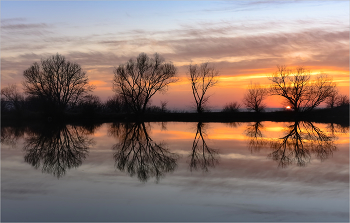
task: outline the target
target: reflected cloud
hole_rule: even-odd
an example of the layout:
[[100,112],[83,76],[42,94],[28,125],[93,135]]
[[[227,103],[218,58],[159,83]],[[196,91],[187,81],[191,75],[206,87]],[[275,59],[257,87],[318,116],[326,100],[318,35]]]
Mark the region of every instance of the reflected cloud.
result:
[[87,137],[81,127],[62,125],[50,125],[48,124],[35,129],[33,135],[25,138],[24,148],[23,149],[26,153],[24,158],[26,162],[30,164],[38,170],[41,166],[42,172],[49,173],[59,178],[65,174],[67,169],[76,168],[80,166],[87,156],[89,147],[93,144],[93,141]]
[[120,142],[113,146],[115,163],[116,168],[122,171],[127,171],[131,177],[132,176],[136,175],[140,181],[145,182],[151,177],[155,177],[157,182],[158,182],[161,177],[164,177],[165,173],[173,172],[177,166],[177,162],[179,155],[170,152],[166,147],[164,143],[158,143],[153,141],[149,134],[150,130],[150,123],[113,123],[110,128],[109,134],[117,138]]
[[218,157],[217,159],[218,154],[217,150],[210,148],[205,141],[207,125],[201,122],[198,122],[197,127],[196,133],[192,146],[192,150],[190,156],[189,154],[190,160],[190,169],[191,171],[201,169],[204,171],[208,171],[210,167],[215,167],[216,164],[218,164]]
[[278,162],[280,167],[286,167],[292,164],[296,164],[299,166],[306,166],[310,162],[312,154],[315,154],[319,160],[323,161],[330,157],[336,149],[334,141],[337,138],[333,135],[328,135],[319,128],[314,125],[310,122],[300,121],[296,121],[295,123],[287,127],[286,130],[287,134],[283,137],[272,141],[270,146],[274,151],[267,156]]

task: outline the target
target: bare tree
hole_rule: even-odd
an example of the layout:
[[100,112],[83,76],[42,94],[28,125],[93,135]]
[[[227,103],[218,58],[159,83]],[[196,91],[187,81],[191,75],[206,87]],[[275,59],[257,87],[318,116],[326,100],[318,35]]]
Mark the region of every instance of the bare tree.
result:
[[24,77],[25,79],[23,83],[25,93],[41,98],[48,105],[45,107],[53,109],[49,112],[62,112],[70,105],[74,106],[85,95],[93,89],[93,86],[88,84],[88,79],[85,72],[82,69],[79,64],[73,63],[66,60],[64,56],[57,54],[46,59],[42,59],[40,63],[35,62],[31,67],[24,71]]
[[124,98],[120,95],[119,95],[116,94],[111,97],[107,99],[106,104],[105,102],[104,106],[107,111],[109,111],[117,113],[128,110],[127,109],[126,106],[124,102]]
[[155,54],[153,58],[148,57],[145,53],[141,53],[135,60],[131,59],[126,63],[114,69],[113,90],[124,98],[125,101],[134,113],[139,114],[144,114],[152,96],[158,91],[165,92],[169,84],[177,81],[176,74],[177,68],[171,63],[165,63],[163,58],[161,58],[159,54]]
[[246,94],[244,95],[243,102],[244,104],[248,110],[252,110],[256,112],[262,112],[266,107],[266,105],[262,102],[267,98],[268,94],[268,91],[264,88],[262,88],[259,84],[255,84],[251,83]]
[[226,104],[223,109],[222,112],[232,113],[234,112],[238,112],[240,107],[242,106],[237,102],[232,102],[227,104]]
[[218,76],[219,72],[214,68],[213,67],[209,67],[209,63],[204,63],[199,66],[197,65],[190,65],[188,70],[191,83],[192,90],[196,105],[196,109],[198,113],[202,113],[204,111],[210,96],[206,96],[208,89],[216,85],[218,81]]
[[330,108],[334,108],[336,106],[338,99],[339,93],[337,89],[334,89],[334,90],[325,101],[327,107]]
[[349,106],[349,97],[346,95],[338,95],[336,103],[336,106]]
[[308,71],[302,67],[299,67],[294,70],[288,69],[284,66],[278,66],[278,71],[276,72],[269,78],[273,83],[270,88],[271,95],[278,95],[283,97],[286,101],[289,106],[296,112],[305,112],[310,111],[319,105],[323,102],[333,93],[335,88],[335,84],[328,76],[324,74],[320,74],[316,76],[316,79],[312,81],[311,78],[310,71]]
[[77,109],[85,116],[93,117],[97,113],[101,111],[103,107],[103,105],[99,97],[98,96],[89,94],[89,95],[84,96],[79,102],[77,106]]
[[218,151],[208,146],[205,140],[206,134],[206,128],[207,126],[203,123],[198,121],[197,125],[197,129],[195,137],[192,146],[192,150],[190,156],[190,170],[196,170],[199,168],[203,169],[202,170],[207,172],[209,169],[209,167],[215,167],[215,165],[219,163],[218,158]]
[[1,106],[4,106],[4,108],[2,108],[2,111],[9,110],[15,110],[16,112],[20,112],[21,109],[23,109],[24,103],[24,97],[22,93],[20,93],[17,87],[17,85],[8,85],[8,86],[2,89],[1,90],[1,102],[2,100]]

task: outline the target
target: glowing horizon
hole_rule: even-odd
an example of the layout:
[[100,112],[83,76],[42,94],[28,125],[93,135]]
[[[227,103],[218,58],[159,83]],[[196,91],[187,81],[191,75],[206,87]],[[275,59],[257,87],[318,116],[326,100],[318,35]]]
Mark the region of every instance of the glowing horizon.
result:
[[[77,62],[86,71],[90,81],[96,87],[93,93],[104,101],[112,95],[113,68],[144,52],[150,55],[157,53],[178,67],[179,82],[170,85],[166,94],[157,94],[152,99],[153,105],[159,105],[161,101],[168,101],[168,108],[188,109],[193,102],[190,84],[186,76],[187,65],[208,62],[220,71],[220,79],[218,84],[207,93],[211,95],[210,106],[218,109],[233,101],[241,102],[246,89],[251,81],[266,87],[270,84],[267,77],[277,70],[276,65],[285,65],[291,68],[302,66],[311,71],[312,75],[324,73],[332,77],[341,94],[349,95],[349,1],[228,1],[182,2],[169,2],[165,1],[151,2],[144,1],[138,2],[102,2],[98,1],[80,2],[54,2],[46,1],[36,2],[28,1],[18,2],[4,1],[1,8],[1,88],[11,84],[20,84],[23,80],[23,71],[32,64],[57,53],[62,55],[72,62]],[[273,97],[266,101],[267,107],[282,107],[281,99]]]

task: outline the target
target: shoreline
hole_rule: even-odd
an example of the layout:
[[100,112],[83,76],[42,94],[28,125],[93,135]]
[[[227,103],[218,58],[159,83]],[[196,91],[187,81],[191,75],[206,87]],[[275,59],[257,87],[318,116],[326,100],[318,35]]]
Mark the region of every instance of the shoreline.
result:
[[90,115],[75,113],[67,113],[59,118],[55,118],[49,117],[41,113],[35,113],[19,116],[12,114],[1,114],[1,126],[6,125],[7,126],[20,123],[41,122],[64,123],[68,124],[81,123],[96,123],[119,122],[220,122],[224,123],[229,122],[256,122],[263,121],[286,122],[304,121],[322,123],[335,123],[344,126],[350,126],[349,121],[349,107],[344,108],[324,109],[318,109],[308,113],[297,113],[286,111],[264,112],[260,113],[250,112],[236,112],[232,113],[218,112],[206,112],[201,114],[195,113],[172,113],[168,112],[162,113],[147,113],[141,116],[137,116],[132,114],[100,113]]

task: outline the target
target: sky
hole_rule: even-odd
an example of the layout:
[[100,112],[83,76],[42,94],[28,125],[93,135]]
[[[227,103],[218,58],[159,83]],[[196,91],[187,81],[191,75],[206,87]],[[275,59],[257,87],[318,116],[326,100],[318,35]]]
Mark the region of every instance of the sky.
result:
[[[64,56],[70,61],[80,64],[95,87],[93,94],[97,95],[104,101],[113,96],[112,85],[114,68],[143,52],[151,56],[157,52],[167,61],[171,61],[178,69],[179,82],[170,85],[166,94],[156,94],[152,99],[153,105],[160,105],[160,101],[167,101],[170,109],[187,109],[192,107],[194,102],[187,71],[189,65],[208,62],[219,71],[220,77],[218,84],[207,92],[211,97],[209,103],[212,109],[221,109],[225,104],[235,101],[241,103],[248,86],[251,82],[260,84],[267,87],[270,83],[267,77],[277,70],[277,65],[284,65],[290,68],[303,66],[314,75],[324,73],[332,76],[342,94],[349,94],[349,1],[259,1],[254,1],[1,1],[1,88],[11,84],[21,85],[23,78],[23,71],[34,63],[58,53]],[[267,99],[266,104],[270,107],[282,107],[281,100],[276,95]]]

